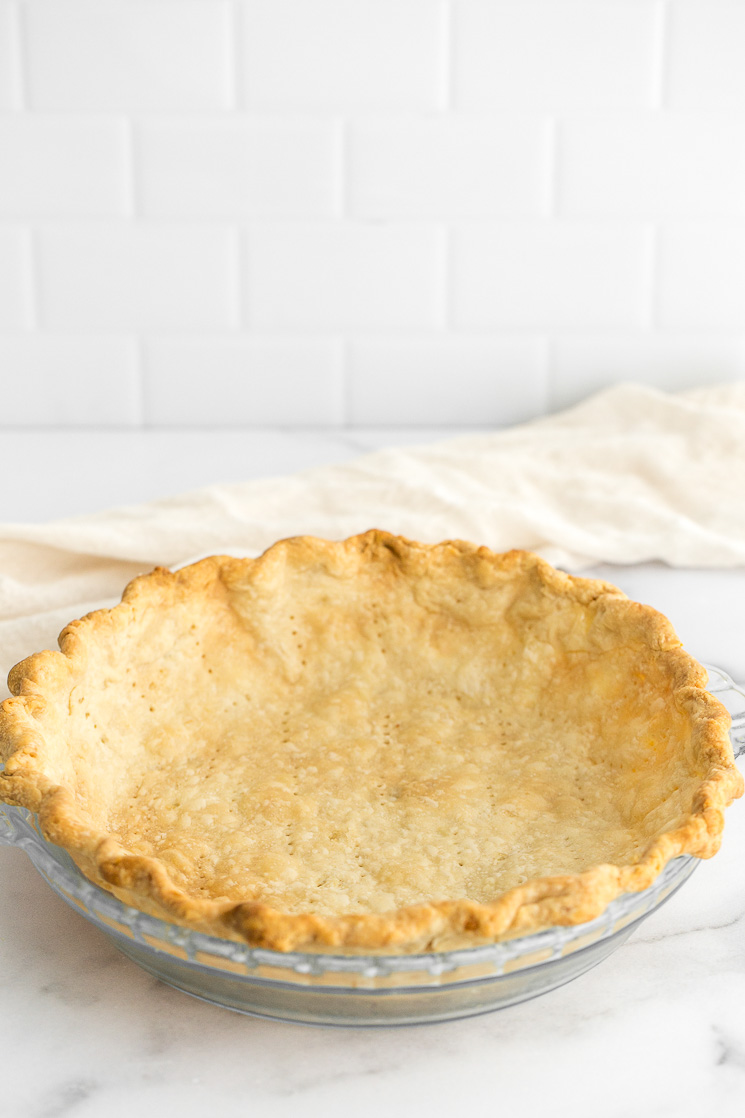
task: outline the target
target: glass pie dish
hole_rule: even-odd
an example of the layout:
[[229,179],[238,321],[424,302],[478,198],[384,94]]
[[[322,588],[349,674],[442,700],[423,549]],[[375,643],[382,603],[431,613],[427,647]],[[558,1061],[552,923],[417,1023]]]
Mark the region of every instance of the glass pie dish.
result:
[[[0,844],[16,846],[26,851],[38,871],[58,895],[110,938],[116,947],[153,976],[193,996],[238,1012],[289,1022],[344,1026],[385,1026],[437,1022],[484,1013],[518,1003],[554,989],[592,968],[628,939],[637,926],[672,896],[692,874],[700,860],[685,854],[672,860],[646,891],[618,896],[597,919],[579,925],[557,927],[495,943],[446,952],[406,955],[329,954],[318,952],[279,952],[205,935],[158,919],[130,906],[88,881],[63,850],[42,838],[35,815],[27,810],[0,804]],[[732,714],[731,737],[736,757],[745,753],[745,693],[722,670],[708,666],[709,688]]]

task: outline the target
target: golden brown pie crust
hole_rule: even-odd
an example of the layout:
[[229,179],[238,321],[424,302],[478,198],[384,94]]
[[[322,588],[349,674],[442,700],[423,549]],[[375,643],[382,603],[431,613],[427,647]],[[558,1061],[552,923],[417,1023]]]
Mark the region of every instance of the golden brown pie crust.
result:
[[65,848],[88,877],[133,906],[198,930],[280,950],[423,951],[473,944],[594,918],[620,893],[643,890],[680,853],[708,858],[719,849],[725,807],[744,790],[728,738],[729,714],[705,689],[706,673],[683,649],[667,619],[606,583],[567,576],[528,552],[495,553],[458,540],[429,546],[372,530],[339,543],[304,537],[281,541],[256,560],[212,557],[173,573],[160,568],[131,582],[118,606],[72,622],[60,636],[60,652],[42,651],[14,667],[0,715],[0,798],[36,811],[45,837]]

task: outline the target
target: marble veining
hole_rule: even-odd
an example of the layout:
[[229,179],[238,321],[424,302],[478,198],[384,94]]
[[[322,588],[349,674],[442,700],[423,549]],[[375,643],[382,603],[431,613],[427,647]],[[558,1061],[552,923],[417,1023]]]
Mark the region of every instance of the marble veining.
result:
[[87,1079],[79,1079],[57,1085],[47,1092],[45,1096],[41,1099],[39,1109],[33,1112],[39,1118],[60,1118],[64,1115],[72,1113],[82,1104],[86,1103],[94,1097],[100,1086],[99,1081]]

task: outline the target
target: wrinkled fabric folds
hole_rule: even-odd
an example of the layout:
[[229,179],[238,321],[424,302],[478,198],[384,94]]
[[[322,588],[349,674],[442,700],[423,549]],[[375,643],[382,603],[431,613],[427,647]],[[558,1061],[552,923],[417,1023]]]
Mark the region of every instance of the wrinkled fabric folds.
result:
[[303,534],[340,538],[375,527],[424,541],[460,537],[500,550],[520,547],[537,551],[553,563],[575,571],[598,561],[625,564],[658,559],[675,566],[730,567],[745,565],[745,383],[712,387],[671,395],[632,384],[612,388],[570,410],[511,429],[464,436],[424,447],[384,450],[343,465],[318,468],[287,477],[212,486],[172,498],[39,525],[11,524],[0,527],[0,665],[7,670],[17,659],[44,646],[53,646],[60,627],[74,616],[117,599],[129,578],[156,565],[178,566],[209,553],[256,555],[281,537]]

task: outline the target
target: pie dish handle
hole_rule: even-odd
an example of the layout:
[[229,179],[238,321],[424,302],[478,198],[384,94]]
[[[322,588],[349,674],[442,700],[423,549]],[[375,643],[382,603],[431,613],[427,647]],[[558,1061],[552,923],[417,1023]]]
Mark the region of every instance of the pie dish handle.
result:
[[745,755],[745,713],[733,718],[730,732],[733,748],[735,758],[739,758]]
[[745,688],[738,684],[722,669],[708,664],[704,664],[709,675],[708,690],[724,702],[731,715],[730,737],[735,757],[740,759],[745,753]]

